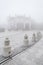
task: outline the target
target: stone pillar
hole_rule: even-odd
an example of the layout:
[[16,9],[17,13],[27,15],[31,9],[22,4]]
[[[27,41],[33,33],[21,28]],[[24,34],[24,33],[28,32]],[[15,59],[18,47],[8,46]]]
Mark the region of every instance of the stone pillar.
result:
[[36,42],[36,37],[35,33],[33,33],[32,40],[32,42]]
[[37,32],[37,39],[40,40],[42,36],[41,32]]
[[4,42],[3,52],[3,56],[6,57],[7,57],[11,55],[11,50],[10,41],[7,37]]
[[27,34],[25,34],[24,39],[24,43],[27,47],[29,42]]

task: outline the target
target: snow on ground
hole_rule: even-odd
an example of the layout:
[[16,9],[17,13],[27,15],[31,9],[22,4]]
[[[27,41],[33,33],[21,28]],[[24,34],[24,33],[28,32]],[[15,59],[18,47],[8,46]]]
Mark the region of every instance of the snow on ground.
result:
[[[12,58],[13,59],[5,64],[3,65],[43,65],[43,38],[33,46],[25,51]],[[25,33],[27,33],[29,37],[30,42],[31,41],[32,33],[35,32],[36,34],[36,31],[30,32],[32,31],[24,32],[20,31],[22,32],[12,32],[4,33],[0,33],[0,48],[4,47],[2,46],[6,36],[7,36],[8,36],[11,42],[12,48],[19,47],[24,44],[23,41],[23,40]],[[1,49],[0,51],[1,53]],[[42,33],[43,35],[43,32]],[[6,34],[7,34],[8,35],[6,35]],[[2,42],[2,40],[3,40],[3,41]]]
[[11,31],[13,32],[8,32],[0,33],[0,48],[1,50],[0,51],[2,51],[2,48],[4,44],[5,38],[8,37],[10,41],[12,48],[13,49],[17,47],[19,47],[24,44],[23,42],[25,33],[26,34],[29,36],[29,41],[31,41],[32,36],[33,32],[29,31],[26,32],[25,30],[25,32],[21,31],[15,32],[17,31]]

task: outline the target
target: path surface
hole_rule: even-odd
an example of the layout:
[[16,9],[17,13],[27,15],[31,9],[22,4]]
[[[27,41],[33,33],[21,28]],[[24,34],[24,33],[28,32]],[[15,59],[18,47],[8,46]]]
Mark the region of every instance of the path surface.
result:
[[36,42],[30,42],[33,44],[27,45],[28,46],[23,45],[13,50],[11,56],[6,58],[5,58],[2,56],[0,56],[0,65],[1,65],[13,57],[24,51],[29,48],[30,48],[36,44],[38,42],[40,41],[38,41]]
[[[13,34],[12,33],[8,35],[11,40],[11,44],[12,44],[12,40],[14,42],[13,45],[15,49],[13,50],[12,54],[13,53],[11,57],[13,57],[13,58],[10,58],[8,57],[8,58],[5,58],[1,56],[1,58],[0,58],[0,65],[38,65],[38,64],[40,65],[39,63],[40,63],[41,60],[39,60],[39,59],[42,59],[43,60],[43,56],[40,55],[43,55],[43,39],[40,40],[39,42],[37,42],[37,44],[36,43],[33,44],[33,43],[32,44],[30,43],[31,45],[28,46],[28,47],[27,46],[22,45],[23,44],[22,41],[24,36],[23,35],[24,35],[24,33],[22,35],[21,32],[20,33],[16,33],[16,34],[15,33]],[[4,41],[4,37],[5,37],[5,35],[3,35],[3,37],[0,39],[0,44],[2,45],[1,43],[3,43],[2,40]],[[32,34],[30,34],[30,32],[28,32],[28,35],[30,38],[29,39],[31,39]],[[17,42],[18,41],[18,43],[14,44],[15,42],[14,41],[16,41]],[[41,58],[39,58],[41,56]],[[18,46],[15,45],[18,45]],[[21,40],[19,41],[19,40]],[[18,47],[18,46],[20,46]],[[29,47],[31,47],[29,48]],[[28,49],[26,50],[26,49]],[[23,52],[23,51],[25,51]],[[41,52],[39,53],[39,52]],[[2,61],[2,60],[4,60]],[[27,33],[27,32],[26,33]],[[21,36],[20,35],[21,35]],[[17,47],[17,48],[16,47]],[[21,53],[22,52],[22,53]],[[38,58],[38,59],[37,59]],[[12,60],[11,59],[12,59]],[[10,61],[9,60],[10,60]],[[38,61],[39,60],[39,61]],[[8,62],[9,61],[9,62]],[[3,63],[4,62],[4,63]],[[7,63],[6,62],[7,62]],[[2,64],[1,64],[2,63]],[[43,64],[42,65],[43,65]]]
[[33,41],[33,44],[26,46],[24,46],[24,45],[13,50],[12,55],[9,57],[5,58],[2,56],[0,56],[0,64],[2,64],[8,60],[22,52],[36,44],[37,42],[34,43]]

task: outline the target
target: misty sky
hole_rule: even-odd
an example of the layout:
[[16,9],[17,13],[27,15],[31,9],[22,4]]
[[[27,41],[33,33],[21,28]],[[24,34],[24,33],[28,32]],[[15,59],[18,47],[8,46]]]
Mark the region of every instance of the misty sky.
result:
[[0,0],[0,20],[1,24],[5,24],[7,21],[7,17],[9,16],[22,15],[29,16],[27,17],[31,16],[35,21],[41,23],[39,22],[43,22],[43,0]]

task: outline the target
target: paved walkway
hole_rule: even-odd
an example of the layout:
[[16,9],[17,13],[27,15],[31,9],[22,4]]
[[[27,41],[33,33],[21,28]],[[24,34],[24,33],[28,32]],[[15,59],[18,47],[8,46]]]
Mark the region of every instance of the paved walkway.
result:
[[18,48],[14,49],[11,56],[6,58],[5,58],[2,56],[0,56],[0,65],[7,61],[8,60],[22,52],[31,47],[35,45],[37,42],[34,43],[30,45],[26,46],[24,46],[24,45]]

